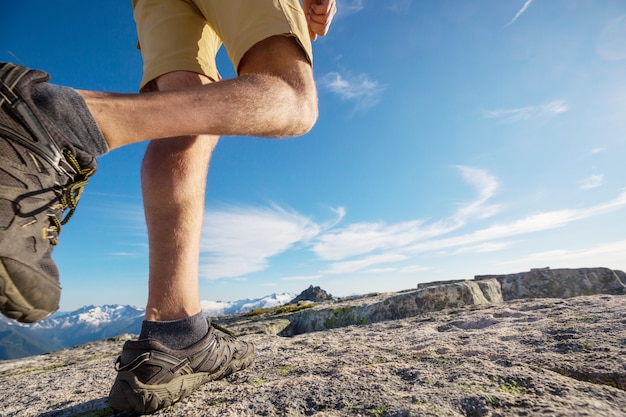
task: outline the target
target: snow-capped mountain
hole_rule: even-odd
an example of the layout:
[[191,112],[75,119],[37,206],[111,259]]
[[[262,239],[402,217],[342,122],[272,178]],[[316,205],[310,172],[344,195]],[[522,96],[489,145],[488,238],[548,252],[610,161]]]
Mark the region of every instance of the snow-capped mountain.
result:
[[[0,316],[0,359],[10,359],[48,352],[74,346],[91,341],[104,339],[127,333],[138,333],[145,310],[129,306],[113,305],[105,306],[87,306],[72,312],[59,312],[38,323],[32,324],[23,324],[15,322]],[[9,336],[4,338],[5,333]]]
[[[17,358],[49,352],[78,345],[92,341],[104,339],[127,333],[138,334],[140,331],[145,309],[126,305],[105,305],[103,306],[86,306],[71,312],[57,312],[50,317],[38,323],[28,325],[15,322],[0,315],[0,360]],[[207,317],[218,317],[223,315],[244,313],[255,308],[271,308],[285,304],[294,298],[295,294],[284,293],[270,295],[257,299],[247,299],[229,302],[215,301],[201,301],[202,313]]]
[[115,305],[106,305],[102,306],[86,306],[72,312],[60,312],[41,322],[31,325],[32,328],[45,329],[55,328],[58,329],[79,326],[94,328],[101,328],[115,322],[126,321],[134,319],[137,317],[143,317],[144,310],[133,306]]
[[286,293],[278,294],[274,293],[265,297],[257,299],[246,299],[232,302],[214,301],[201,301],[201,307],[206,317],[217,317],[225,315],[245,313],[255,308],[272,308],[283,305],[294,299],[295,295],[290,293]]

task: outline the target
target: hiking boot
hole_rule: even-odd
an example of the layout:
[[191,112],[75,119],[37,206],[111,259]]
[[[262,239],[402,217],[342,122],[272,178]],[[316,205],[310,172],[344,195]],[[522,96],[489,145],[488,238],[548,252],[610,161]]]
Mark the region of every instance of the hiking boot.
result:
[[254,345],[238,340],[230,334],[217,334],[215,325],[209,323],[209,331],[203,339],[185,349],[178,350],[170,349],[155,340],[126,341],[122,351],[116,362],[117,377],[109,395],[109,405],[114,409],[120,411],[133,411],[139,413],[152,413],[159,409],[167,407],[184,398],[204,383],[220,379],[250,366],[254,359]]
[[70,143],[36,107],[31,96],[32,85],[50,80],[46,72],[33,70],[8,63],[0,63],[0,311],[6,316],[21,322],[34,322],[44,319],[58,309],[61,291],[58,269],[51,257],[54,245],[58,244],[58,237],[62,227],[73,214],[84,187],[96,168],[96,162],[93,156]]

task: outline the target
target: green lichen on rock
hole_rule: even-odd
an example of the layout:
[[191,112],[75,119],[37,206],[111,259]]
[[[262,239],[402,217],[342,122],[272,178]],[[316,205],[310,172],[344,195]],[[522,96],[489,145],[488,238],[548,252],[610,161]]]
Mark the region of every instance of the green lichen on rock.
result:
[[350,326],[351,325],[363,325],[367,324],[367,318],[361,317],[358,316],[355,311],[357,307],[353,306],[347,306],[343,307],[336,308],[332,310],[332,316],[327,318],[324,322],[324,326],[328,329]]

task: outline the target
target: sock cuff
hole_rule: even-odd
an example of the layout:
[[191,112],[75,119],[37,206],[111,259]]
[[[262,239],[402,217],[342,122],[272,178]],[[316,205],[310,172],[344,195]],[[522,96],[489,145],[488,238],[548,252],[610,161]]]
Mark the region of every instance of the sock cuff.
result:
[[207,335],[209,328],[209,324],[201,312],[196,315],[177,320],[169,321],[150,321],[144,320],[139,338],[141,340],[152,339],[160,342],[172,349],[183,349],[197,342]]
[[109,150],[108,145],[97,123],[82,96],[73,88],[46,83],[33,84],[32,97],[34,102],[37,106],[65,135],[67,139],[75,145],[96,157],[106,154]]
[[73,91],[76,95],[76,101],[81,103],[76,108],[79,118],[83,121],[84,129],[86,134],[83,138],[82,144],[86,149],[96,157],[103,155],[109,152],[109,147],[97,123],[89,109],[83,97],[74,90]]

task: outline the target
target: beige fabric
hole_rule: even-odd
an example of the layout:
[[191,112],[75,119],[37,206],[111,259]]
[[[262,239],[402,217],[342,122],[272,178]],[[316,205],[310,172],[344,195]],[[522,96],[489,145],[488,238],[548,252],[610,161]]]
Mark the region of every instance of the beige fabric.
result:
[[140,47],[144,64],[141,87],[163,74],[181,70],[203,74],[216,81],[221,79],[214,58],[223,43],[236,70],[244,54],[257,43],[272,36],[283,35],[295,37],[312,63],[312,49],[305,18],[299,0],[132,0]]

